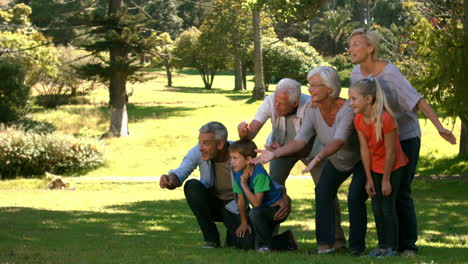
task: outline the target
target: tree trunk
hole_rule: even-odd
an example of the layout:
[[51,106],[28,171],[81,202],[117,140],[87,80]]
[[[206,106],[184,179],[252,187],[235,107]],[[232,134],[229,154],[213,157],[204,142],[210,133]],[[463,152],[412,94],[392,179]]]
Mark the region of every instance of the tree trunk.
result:
[[167,81],[167,85],[168,87],[172,87],[172,73],[171,64],[169,62],[165,62],[164,64],[166,71]]
[[460,140],[459,157],[466,159],[468,159],[468,117],[465,113],[464,117],[462,116],[460,117],[461,121],[461,127]]
[[[465,15],[463,20],[464,34],[464,44],[462,48],[462,64],[461,80],[457,84],[457,91],[461,96],[459,100],[464,100],[465,104],[461,104],[466,108],[464,109],[468,108],[466,104],[468,93],[466,89],[466,85],[467,77],[466,73],[468,69],[468,16],[466,15],[468,10],[468,5],[466,1],[464,1],[464,13]],[[468,114],[466,110],[461,112],[460,118],[461,120],[460,147],[458,156],[468,160]]]
[[[110,98],[109,102],[111,115],[109,130],[102,136],[107,137],[119,137],[128,135],[128,119],[126,105],[127,101],[126,88],[126,79],[127,77],[125,72],[121,70],[122,65],[118,65],[122,59],[127,57],[127,53],[124,47],[112,47],[109,49],[111,65],[109,92]],[[109,7],[109,16],[113,15],[122,7],[122,0],[110,0]]]
[[235,85],[234,90],[244,90],[245,88],[243,83],[242,68],[242,58],[239,49],[235,46],[237,46],[237,43],[235,43],[234,52],[234,69],[235,81]]
[[254,42],[254,66],[255,84],[253,92],[252,99],[257,100],[263,100],[265,96],[265,90],[263,72],[263,63],[262,52],[261,41],[260,18],[260,10],[254,8],[252,14],[253,12],[253,20]]

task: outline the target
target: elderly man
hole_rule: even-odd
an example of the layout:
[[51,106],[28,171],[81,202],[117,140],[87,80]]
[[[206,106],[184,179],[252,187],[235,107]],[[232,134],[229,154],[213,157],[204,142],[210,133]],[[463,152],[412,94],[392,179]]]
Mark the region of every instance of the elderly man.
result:
[[[272,127],[272,131],[267,139],[266,148],[272,151],[286,144],[294,139],[302,124],[306,110],[310,107],[311,96],[301,93],[301,84],[293,79],[285,78],[278,82],[275,92],[267,97],[264,102],[260,107],[251,123],[241,122],[238,126],[238,132],[241,139],[245,138],[253,140],[268,119],[271,119]],[[320,151],[322,147],[318,142],[314,144],[314,138],[312,138],[302,150],[290,156],[277,158],[270,161],[270,167],[269,172],[272,179],[278,183],[285,186],[285,182],[295,164],[300,160],[307,166],[313,156]],[[342,248],[346,247],[346,239],[341,224],[341,214],[338,199],[335,200],[336,218],[335,248]],[[322,166],[317,166],[310,171],[314,182],[316,185],[322,172]]]
[[[225,126],[218,122],[210,122],[199,128],[198,144],[187,153],[179,167],[160,177],[160,187],[172,190],[180,186],[195,169],[199,166],[200,174],[200,180],[196,179],[191,179],[186,182],[184,187],[184,191],[187,202],[197,220],[202,233],[205,244],[202,248],[216,248],[220,246],[220,236],[217,228],[215,222],[223,222],[227,230],[226,235],[226,246],[234,246],[239,248],[248,249],[254,248],[254,238],[253,234],[247,234],[242,238],[238,238],[235,233],[236,230],[240,224],[240,219],[233,191],[229,152],[229,143],[227,139],[228,132]],[[281,208],[276,215],[280,219],[286,217],[289,213],[290,207],[289,196],[277,203]]]

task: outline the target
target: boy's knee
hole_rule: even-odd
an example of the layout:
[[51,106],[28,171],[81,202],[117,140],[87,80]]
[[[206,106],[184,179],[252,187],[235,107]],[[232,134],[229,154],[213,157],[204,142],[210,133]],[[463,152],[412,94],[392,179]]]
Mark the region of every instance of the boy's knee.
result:
[[249,218],[250,218],[252,222],[256,222],[260,219],[262,214],[260,208],[258,207],[254,207],[256,208],[252,208],[249,212]]

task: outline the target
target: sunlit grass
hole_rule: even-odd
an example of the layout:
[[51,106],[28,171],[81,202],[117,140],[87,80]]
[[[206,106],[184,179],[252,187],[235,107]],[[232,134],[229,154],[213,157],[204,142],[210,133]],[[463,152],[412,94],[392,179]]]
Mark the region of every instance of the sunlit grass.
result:
[[[415,181],[413,185],[415,204],[418,216],[420,255],[414,258],[395,258],[383,260],[355,258],[341,254],[330,256],[307,255],[306,252],[316,247],[315,235],[314,186],[311,179],[290,178],[287,182],[287,188],[293,202],[293,210],[287,221],[283,223],[281,229],[293,229],[301,250],[294,253],[281,253],[265,255],[233,249],[222,249],[211,251],[201,251],[202,239],[195,220],[186,203],[181,189],[171,191],[159,189],[157,183],[141,183],[93,182],[68,178],[75,190],[47,190],[40,180],[14,180],[0,182],[0,238],[0,263],[207,263],[313,263],[468,263],[468,257],[465,253],[468,249],[468,203],[463,199],[467,185],[465,181]],[[368,223],[367,248],[372,250],[377,244],[375,226],[368,201]],[[344,230],[348,235],[349,223],[345,197],[340,197]],[[349,183],[349,178],[339,190],[346,191]]]

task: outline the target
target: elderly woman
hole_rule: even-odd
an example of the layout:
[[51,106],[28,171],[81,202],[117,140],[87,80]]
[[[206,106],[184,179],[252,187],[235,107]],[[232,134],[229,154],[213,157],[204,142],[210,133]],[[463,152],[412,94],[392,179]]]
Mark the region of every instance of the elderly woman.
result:
[[[307,77],[312,104],[319,105],[315,108],[309,108],[306,113],[301,127],[294,140],[281,147],[274,150],[260,150],[261,155],[253,161],[257,163],[265,163],[275,158],[286,156],[296,152],[304,147],[311,137],[315,136],[324,147],[312,160],[304,172],[308,171],[322,163],[324,168],[315,189],[316,203],[316,236],[319,246],[317,250],[318,254],[330,253],[336,250],[333,246],[335,242],[335,210],[333,203],[340,185],[353,173],[353,178],[361,178],[365,180],[365,175],[360,159],[358,139],[353,124],[354,113],[346,100],[339,97],[341,88],[338,74],[332,67],[320,66],[310,71]],[[358,226],[365,230],[366,222],[357,222],[350,217],[350,226]],[[350,235],[350,244],[353,244],[353,240],[363,240],[364,238]],[[349,204],[350,216],[352,209],[362,207]],[[363,212],[353,212],[353,215],[367,215]]]
[[405,255],[414,255],[418,249],[415,243],[417,240],[417,229],[415,208],[411,196],[411,184],[414,177],[419,156],[421,132],[417,115],[419,109],[426,117],[430,119],[442,137],[452,144],[456,143],[455,136],[448,130],[443,127],[433,109],[411,85],[408,81],[395,66],[390,61],[377,59],[379,44],[379,36],[374,31],[364,28],[360,28],[353,31],[349,40],[349,52],[352,63],[357,64],[354,68],[351,74],[351,84],[370,75],[374,76],[379,82],[385,94],[389,104],[395,114],[399,132],[400,143],[405,154],[409,160],[407,167],[407,172],[400,185],[397,200],[397,212],[399,219],[399,250]]

